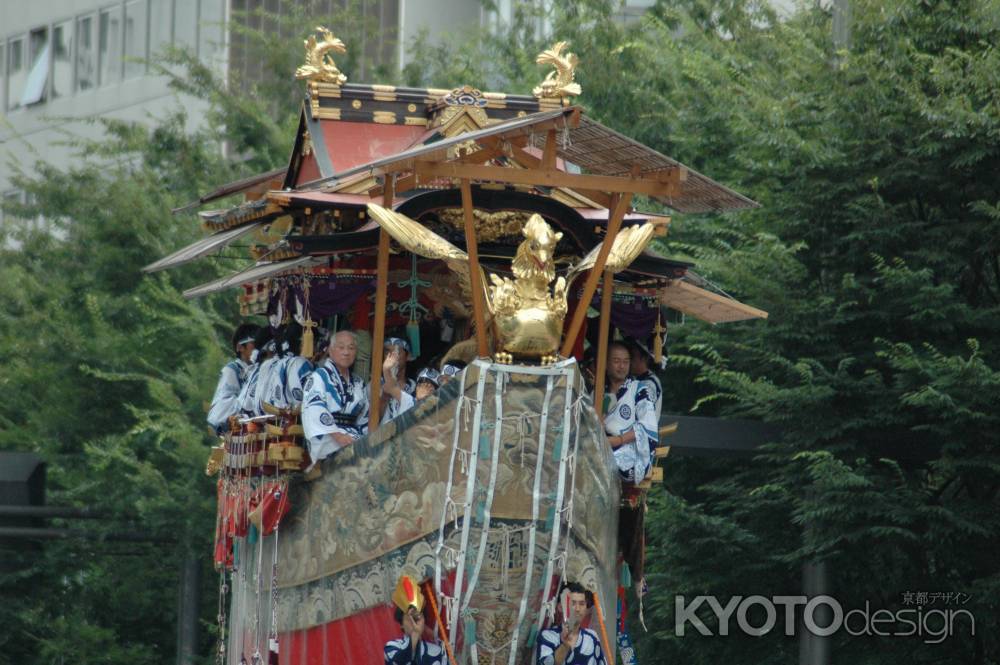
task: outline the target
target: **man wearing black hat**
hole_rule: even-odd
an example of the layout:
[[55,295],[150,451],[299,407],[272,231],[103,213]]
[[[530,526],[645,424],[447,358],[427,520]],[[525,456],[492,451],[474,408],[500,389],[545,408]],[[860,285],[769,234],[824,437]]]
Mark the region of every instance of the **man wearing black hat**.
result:
[[246,379],[254,349],[254,339],[258,329],[256,325],[245,323],[237,327],[232,338],[232,347],[236,357],[222,368],[206,421],[219,434],[226,428],[229,417],[238,413],[239,409],[238,397]]

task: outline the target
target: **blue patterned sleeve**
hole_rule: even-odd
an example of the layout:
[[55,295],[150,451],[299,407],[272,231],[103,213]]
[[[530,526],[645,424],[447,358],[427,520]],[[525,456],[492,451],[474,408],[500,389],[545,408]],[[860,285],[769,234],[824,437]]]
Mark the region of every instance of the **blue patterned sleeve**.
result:
[[362,409],[356,423],[361,435],[364,435],[368,433],[370,414],[370,405],[368,396],[369,394],[367,386],[363,386],[364,394],[362,402]]
[[595,655],[595,665],[607,665],[603,652],[603,649],[600,640],[596,640]]
[[414,662],[412,656],[409,637],[405,637],[387,642],[384,648],[384,657],[385,665],[409,665]]
[[445,654],[442,646],[435,643],[424,641],[421,645],[421,661],[420,665],[445,665]]
[[555,652],[560,643],[560,635],[558,631],[550,630],[544,630],[539,635],[536,659],[536,665],[554,665],[555,659]]
[[651,398],[647,386],[641,384],[636,392],[635,409],[635,423],[633,428],[636,438],[636,454],[641,458],[637,464],[635,482],[639,482],[647,475],[652,462],[652,456],[658,442],[658,424],[656,417],[655,401]]

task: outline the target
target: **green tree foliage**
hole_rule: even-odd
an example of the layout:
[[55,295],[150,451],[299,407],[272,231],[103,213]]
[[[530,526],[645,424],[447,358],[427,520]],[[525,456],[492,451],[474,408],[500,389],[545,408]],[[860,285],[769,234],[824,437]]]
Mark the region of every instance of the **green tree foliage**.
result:
[[[202,403],[226,354],[216,335],[231,326],[232,304],[204,310],[183,300],[171,276],[140,277],[140,267],[189,239],[191,223],[173,218],[170,210],[195,198],[203,183],[232,177],[233,169],[223,161],[211,134],[186,135],[184,118],[178,114],[156,129],[107,121],[105,141],[80,143],[81,160],[64,169],[39,163],[37,176],[24,176],[18,181],[36,203],[13,211],[25,218],[45,217],[56,233],[14,232],[6,240],[20,242],[20,248],[3,250],[0,279],[7,287],[0,303],[0,366],[5,398],[0,408],[0,449],[37,451],[48,464],[47,503],[86,506],[104,514],[102,521],[53,523],[53,527],[86,528],[92,539],[50,542],[39,548],[6,552],[1,660],[12,663],[57,662],[161,663],[172,659],[179,566],[189,550],[209,551],[213,518],[212,493],[202,474],[205,452]],[[152,542],[118,541],[118,535],[152,538]],[[200,269],[202,279],[214,275],[217,269]]]
[[[174,662],[180,565],[193,552],[203,563],[201,655],[212,655],[216,584],[210,559],[214,521],[214,485],[203,473],[207,450],[203,405],[230,353],[228,338],[239,316],[231,296],[191,304],[180,295],[181,290],[247,264],[245,253],[235,248],[214,262],[201,262],[184,271],[142,276],[141,267],[185,244],[199,233],[194,216],[170,213],[215,186],[281,163],[287,156],[292,138],[253,101],[237,104],[223,82],[186,53],[174,52],[169,57],[179,91],[200,94],[214,104],[213,124],[192,134],[182,109],[154,126],[103,120],[104,140],[75,142],[80,158],[65,167],[40,163],[16,180],[33,203],[9,206],[6,213],[26,219],[45,218],[52,233],[13,226],[5,230],[0,257],[0,378],[5,398],[0,406],[0,450],[29,450],[40,454],[48,465],[47,502],[54,505],[85,506],[104,514],[100,521],[55,521],[50,526],[87,530],[91,537],[3,551],[0,663],[90,662],[138,664]],[[225,159],[220,148],[224,140],[236,154],[252,156],[241,164]]]
[[[771,312],[770,320],[708,328],[695,322],[670,326],[671,364],[665,383],[666,410],[762,420],[782,427],[782,436],[751,459],[669,459],[665,492],[653,492],[649,524],[649,593],[643,609],[650,632],[640,635],[640,662],[789,662],[797,657],[798,643],[776,631],[767,637],[674,635],[674,595],[716,594],[724,604],[731,596],[801,594],[803,564],[826,561],[832,592],[844,606],[901,609],[906,592],[962,592],[976,618],[976,636],[959,620],[955,637],[931,646],[918,637],[853,637],[841,631],[830,640],[837,662],[998,662],[1000,645],[989,627],[997,623],[1000,480],[996,439],[1000,281],[997,245],[1000,100],[997,72],[1000,5],[993,1],[915,2],[851,2],[851,37],[845,49],[833,45],[831,12],[807,6],[784,18],[764,3],[709,0],[663,0],[639,22],[618,22],[616,2],[557,3],[551,17],[557,39],[567,39],[582,61],[577,74],[591,115],[753,197],[762,208],[740,214],[676,218],[666,250],[695,260],[702,275],[741,299]],[[433,54],[455,80],[506,74],[510,90],[526,91],[533,77],[524,57],[539,45],[514,27],[506,34],[479,37],[477,43]],[[500,63],[511,42],[523,49]]]
[[[997,453],[1000,195],[998,180],[1000,6],[993,0],[853,2],[850,42],[840,50],[832,43],[830,13],[809,5],[782,19],[760,3],[737,0],[662,0],[639,21],[622,22],[613,1],[557,2],[545,19],[582,59],[577,77],[591,115],[760,201],[761,208],[740,214],[676,218],[665,251],[697,262],[699,272],[740,299],[770,311],[771,319],[710,328],[696,323],[670,326],[671,366],[665,380],[667,410],[758,419],[781,426],[783,434],[751,459],[669,459],[666,485],[650,497],[647,634],[637,628],[641,662],[790,662],[799,648],[792,637],[674,635],[674,595],[799,594],[803,564],[826,561],[833,593],[844,606],[900,609],[904,592],[962,592],[976,618],[976,635],[957,622],[956,636],[932,646],[919,637],[872,638],[835,634],[830,645],[836,661],[986,663],[1000,661],[997,626],[1000,463]],[[190,240],[194,222],[168,213],[216,184],[281,165],[288,155],[300,92],[290,78],[311,25],[339,23],[285,11],[279,40],[251,21],[245,30],[262,53],[263,80],[228,86],[180,52],[167,60],[176,87],[213,103],[210,129],[188,136],[180,115],[154,129],[107,122],[108,140],[79,146],[89,159],[69,168],[44,167],[21,183],[37,202],[18,212],[55,221],[61,235],[25,234],[21,250],[2,253],[0,282],[9,285],[0,304],[0,448],[39,451],[50,464],[50,503],[96,506],[115,518],[94,528],[169,536],[173,544],[59,543],[17,554],[15,572],[5,573],[0,658],[15,662],[168,662],[172,657],[177,566],[188,548],[208,557],[213,498],[203,475],[202,402],[210,393],[236,311],[228,297],[192,306],[177,291],[236,265],[206,263],[180,273],[139,278],[138,267]],[[472,85],[526,94],[543,74],[532,60],[542,46],[537,11],[521,8],[512,26],[441,46],[421,41],[400,80],[408,85]],[[205,624],[214,618],[211,578],[205,584]],[[222,140],[239,163],[220,158]],[[207,630],[201,653],[212,653]]]
[[1000,646],[986,626],[996,623],[998,470],[996,436],[998,289],[996,222],[999,114],[996,80],[997,4],[988,2],[854,2],[851,47],[838,52],[833,48],[829,13],[809,8],[782,22],[751,4],[662,3],[643,23],[602,42],[610,55],[598,82],[579,77],[588,91],[614,76],[623,99],[595,102],[595,111],[617,127],[756,198],[763,208],[734,216],[678,220],[671,249],[692,256],[706,277],[772,314],[771,320],[710,329],[694,324],[672,327],[671,406],[712,415],[742,416],[779,424],[784,435],[753,460],[679,460],[668,465],[667,493],[655,497],[651,517],[651,582],[643,656],[651,660],[789,662],[799,647],[789,638],[674,636],[674,595],[801,594],[801,565],[823,559],[829,567],[832,591],[845,607],[902,608],[905,591],[966,592],[978,623],[975,637],[959,622],[956,637],[934,647],[917,638],[832,637],[833,657],[858,662],[996,662]]
[[[203,561],[200,658],[213,660],[217,583],[210,561],[215,509],[214,485],[203,473],[209,439],[204,429],[204,405],[230,352],[228,340],[239,314],[230,293],[191,304],[180,291],[246,265],[250,261],[239,246],[180,271],[143,276],[140,267],[190,242],[200,232],[193,214],[171,214],[218,185],[287,164],[298,119],[302,87],[291,77],[302,58],[302,41],[318,23],[357,33],[372,29],[373,17],[364,18],[352,2],[328,17],[311,14],[295,2],[283,2],[278,13],[236,11],[232,31],[246,38],[244,57],[259,66],[253,79],[227,81],[184,50],[170,49],[150,63],[182,96],[166,120],[138,124],[99,119],[106,137],[99,141],[72,140],[80,159],[60,166],[39,162],[15,181],[29,195],[30,205],[7,203],[6,214],[26,219],[44,218],[52,232],[28,227],[7,227],[0,238],[0,382],[5,398],[0,407],[0,450],[36,451],[48,465],[47,502],[54,505],[87,506],[105,515],[101,522],[55,521],[50,526],[85,529],[92,537],[3,550],[0,580],[4,601],[0,606],[0,663],[100,662],[130,664],[175,662],[179,568],[191,552]],[[191,131],[185,101],[195,96],[211,105],[202,128]],[[377,72],[393,63],[371,63],[371,55],[354,51],[339,63],[348,71],[360,63]]]

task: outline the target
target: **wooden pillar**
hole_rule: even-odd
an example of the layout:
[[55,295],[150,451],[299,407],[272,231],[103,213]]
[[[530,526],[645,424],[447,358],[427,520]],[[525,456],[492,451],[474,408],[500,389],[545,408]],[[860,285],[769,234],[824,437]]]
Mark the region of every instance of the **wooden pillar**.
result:
[[596,290],[598,280],[602,275],[614,239],[621,227],[622,222],[631,202],[632,193],[619,194],[612,195],[612,205],[605,237],[593,268],[587,278],[580,301],[577,306],[570,325],[566,333],[561,351],[561,356],[568,357],[573,347],[586,316],[586,312]]
[[461,195],[463,208],[465,236],[470,267],[470,276],[474,319],[476,328],[477,348],[478,357],[489,357],[489,352],[485,319],[485,301],[478,254],[477,240],[475,232],[471,186],[469,179],[463,178],[460,182]]
[[556,129],[552,129],[547,132],[545,145],[541,162],[541,168],[552,169],[556,169],[556,140]]
[[613,288],[613,275],[609,270],[605,270],[603,276],[601,306],[599,322],[599,338],[596,361],[596,367],[594,401],[599,421],[603,418],[603,411],[604,391],[606,379],[607,357],[610,329],[610,310]]
[[[369,427],[370,431],[377,428],[381,419],[381,380],[387,304],[388,268],[390,235],[380,227],[376,272],[376,295],[374,328],[372,334]],[[383,193],[383,207],[391,211],[394,198],[394,175],[386,174]]]

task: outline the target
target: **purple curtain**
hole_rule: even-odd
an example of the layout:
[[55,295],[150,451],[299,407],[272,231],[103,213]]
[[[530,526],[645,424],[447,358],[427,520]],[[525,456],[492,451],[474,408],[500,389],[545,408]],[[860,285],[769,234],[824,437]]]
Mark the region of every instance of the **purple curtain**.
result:
[[[653,329],[657,320],[657,309],[655,300],[630,296],[624,296],[634,300],[630,302],[619,302],[617,298],[612,301],[611,308],[611,323],[627,336],[643,341],[653,334]],[[598,301],[596,306],[600,307]]]
[[[346,312],[352,309],[362,297],[375,289],[374,279],[348,280],[327,279],[310,281],[309,300],[309,314],[313,320],[321,320],[329,316]],[[276,313],[280,302],[287,311],[295,312],[295,300],[304,301],[304,290],[301,282],[297,280],[292,283],[288,283],[286,288],[272,292],[269,299],[268,314]]]

